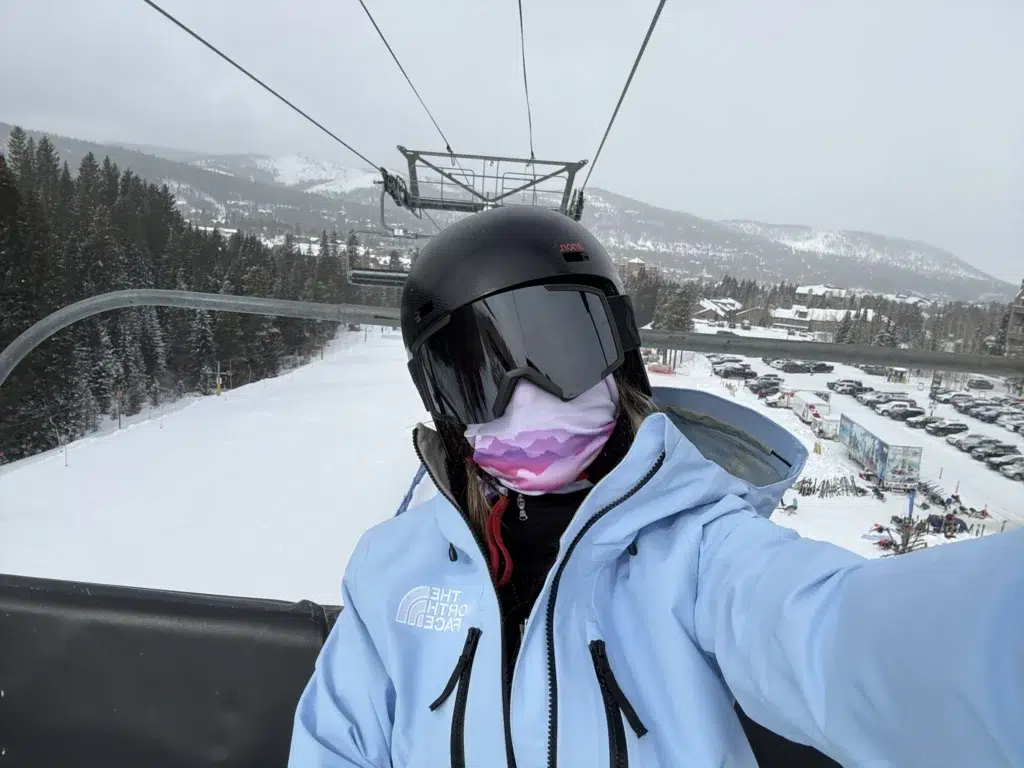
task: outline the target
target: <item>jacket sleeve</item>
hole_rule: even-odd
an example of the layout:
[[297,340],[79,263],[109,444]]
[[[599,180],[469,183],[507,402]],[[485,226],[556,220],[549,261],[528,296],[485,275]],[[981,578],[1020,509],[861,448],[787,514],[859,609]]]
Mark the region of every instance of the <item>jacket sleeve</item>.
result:
[[1004,767],[1024,764],[1024,530],[937,546],[899,557],[868,560],[828,543],[806,539],[761,517],[735,500],[726,499],[706,516],[700,545],[694,626],[702,649],[713,656],[727,685],[749,717],[793,741],[812,745],[846,766]]
[[295,716],[288,768],[387,768],[391,766],[391,710],[388,703],[394,700],[391,681],[361,615],[361,603],[356,581],[356,572],[365,554],[365,534],[352,556],[342,584],[343,608],[317,660],[313,674],[300,698]]

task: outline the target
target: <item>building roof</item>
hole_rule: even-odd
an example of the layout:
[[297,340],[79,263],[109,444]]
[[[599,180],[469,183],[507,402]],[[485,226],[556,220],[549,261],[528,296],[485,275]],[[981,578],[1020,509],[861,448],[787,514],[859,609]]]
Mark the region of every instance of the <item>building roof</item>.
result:
[[717,299],[701,299],[699,302],[700,308],[697,313],[698,314],[709,312],[720,317],[726,317],[729,313],[741,310],[744,306],[739,302],[730,298],[721,298]]
[[[810,308],[806,306],[794,304],[791,308],[774,308],[771,314],[774,319],[788,321],[840,322],[848,311],[854,314],[852,310],[840,309]],[[874,311],[870,309],[865,309],[865,316],[867,320],[873,319]]]
[[795,292],[799,295],[846,297],[849,293],[848,290],[826,285],[806,285],[797,287]]

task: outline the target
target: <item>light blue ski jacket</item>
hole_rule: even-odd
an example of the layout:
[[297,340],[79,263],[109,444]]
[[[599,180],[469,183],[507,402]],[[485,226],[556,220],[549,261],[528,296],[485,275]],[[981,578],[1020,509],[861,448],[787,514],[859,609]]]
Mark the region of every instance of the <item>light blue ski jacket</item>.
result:
[[[755,721],[792,740],[813,745],[849,768],[992,768],[1024,765],[1024,530],[871,562],[829,543],[804,539],[767,519],[802,468],[807,453],[795,438],[758,413],[705,393],[670,388],[655,395],[679,411],[648,416],[624,460],[594,487],[562,538],[560,552],[528,621],[506,703],[503,695],[499,606],[481,547],[441,486],[439,495],[366,532],[351,557],[342,585],[344,607],[297,707],[289,765],[293,768],[411,768],[445,766],[488,768],[510,765],[526,768],[626,765],[647,768],[756,766],[733,706],[735,699]],[[436,433],[420,427],[416,446],[436,483],[439,479]]]

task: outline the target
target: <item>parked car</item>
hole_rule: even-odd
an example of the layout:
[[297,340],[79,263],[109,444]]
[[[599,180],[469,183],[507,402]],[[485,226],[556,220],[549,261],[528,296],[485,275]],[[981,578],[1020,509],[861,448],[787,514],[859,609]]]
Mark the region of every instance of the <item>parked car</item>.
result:
[[902,410],[913,407],[917,407],[913,400],[891,400],[881,403],[876,403],[873,410],[882,415],[890,415],[893,410]]
[[949,437],[959,435],[968,431],[969,429],[968,425],[962,422],[951,421],[943,419],[939,421],[925,426],[925,430],[930,434],[937,436],[947,436],[947,442],[953,443]]
[[888,415],[893,419],[899,421],[908,421],[912,418],[920,417],[925,415],[925,410],[919,407],[910,407],[902,409],[897,409],[890,411]]
[[774,376],[759,375],[754,379],[751,380],[746,383],[747,388],[752,390],[757,386],[770,382],[776,385],[780,385],[781,380]]
[[997,440],[977,433],[971,433],[952,437],[947,437],[947,443],[956,447],[963,451],[970,450],[986,441],[993,442],[998,442]]
[[745,379],[757,378],[757,373],[749,368],[734,364],[729,364],[714,369],[714,373],[724,379],[730,379],[734,378]]
[[1024,481],[1024,463],[1020,463],[1016,464],[1012,464],[1000,468],[1000,471],[1003,475],[1012,480]]
[[985,444],[975,448],[970,451],[970,455],[977,460],[986,460],[991,457],[1011,455],[1020,455],[1020,448],[1014,444],[999,442],[991,444]]
[[968,389],[991,390],[995,387],[992,382],[986,379],[978,378],[972,378],[967,381],[966,385]]
[[923,429],[943,421],[940,417],[928,415],[919,415],[917,416],[908,416],[906,419],[906,424],[912,428]]
[[729,363],[743,363],[743,358],[734,355],[712,354],[707,356],[708,360],[714,365]]
[[804,362],[788,360],[790,361],[784,361],[779,369],[786,373],[807,373],[811,372],[811,366]]
[[810,363],[811,372],[816,373],[832,373],[834,370],[834,366],[830,364],[821,361]]
[[976,400],[972,398],[968,399],[954,400],[950,402],[958,412],[965,413],[979,404],[980,403]]
[[975,416],[986,423],[994,423],[1000,418],[1006,416],[1014,415],[1015,411],[1004,407],[994,407],[996,408],[984,409]]
[[985,460],[986,465],[991,469],[999,471],[1004,467],[1010,466],[1014,464],[1020,464],[1024,463],[1024,456],[1012,453],[999,456],[993,456]]
[[862,386],[862,382],[860,380],[848,379],[838,379],[826,383],[827,388],[835,391],[839,385],[845,385]]
[[999,443],[998,439],[980,435],[974,435],[956,443],[956,447],[963,452],[969,453],[979,448],[995,445]]
[[872,403],[884,401],[885,393],[883,393],[872,391],[859,394],[855,397],[857,401],[865,405],[871,405]]

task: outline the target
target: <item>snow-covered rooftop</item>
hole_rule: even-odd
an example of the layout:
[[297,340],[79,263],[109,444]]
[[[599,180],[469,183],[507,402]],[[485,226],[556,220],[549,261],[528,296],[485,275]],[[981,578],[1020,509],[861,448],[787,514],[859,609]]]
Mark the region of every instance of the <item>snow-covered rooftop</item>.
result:
[[[778,308],[772,310],[772,317],[778,320],[791,320],[825,322],[840,322],[849,310],[843,309],[809,308],[807,306],[794,304],[791,308]],[[874,316],[874,310],[866,309],[865,314],[866,319],[871,320]]]

